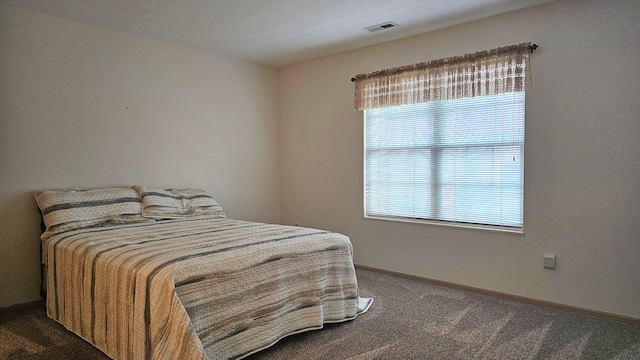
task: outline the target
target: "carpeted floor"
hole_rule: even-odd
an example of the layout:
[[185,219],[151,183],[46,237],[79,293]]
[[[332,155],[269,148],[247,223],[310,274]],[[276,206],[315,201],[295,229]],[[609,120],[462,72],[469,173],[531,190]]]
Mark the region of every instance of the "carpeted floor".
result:
[[[285,338],[272,347],[253,355],[248,359],[345,359],[354,360],[387,359],[583,359],[605,360],[640,359],[640,324],[615,321],[521,303],[376,272],[358,269],[358,276],[361,295],[376,299],[369,311],[350,322],[325,326],[323,330],[313,331]],[[47,317],[43,309],[39,308],[0,314],[0,359],[81,359],[85,360],[108,359],[103,354]]]

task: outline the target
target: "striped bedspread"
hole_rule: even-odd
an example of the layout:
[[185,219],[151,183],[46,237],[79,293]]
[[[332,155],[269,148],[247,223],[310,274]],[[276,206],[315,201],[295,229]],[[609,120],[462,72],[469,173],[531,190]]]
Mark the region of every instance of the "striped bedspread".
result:
[[213,359],[242,358],[272,345],[284,336],[322,327],[324,323],[350,320],[367,310],[373,299],[359,298],[350,242],[344,235],[314,229],[274,225],[226,219],[195,218],[187,220],[172,220],[76,230],[56,235],[43,241],[43,261],[47,266],[47,312],[49,316],[115,359]]

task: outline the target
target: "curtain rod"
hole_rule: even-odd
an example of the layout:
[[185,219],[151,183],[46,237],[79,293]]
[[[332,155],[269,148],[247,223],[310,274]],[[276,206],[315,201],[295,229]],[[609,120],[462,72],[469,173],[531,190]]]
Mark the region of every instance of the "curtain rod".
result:
[[[529,47],[530,53],[533,53],[535,49],[536,50],[539,46],[538,45],[534,43],[535,44],[530,45]],[[351,80],[351,82],[355,82],[355,77],[352,77]]]

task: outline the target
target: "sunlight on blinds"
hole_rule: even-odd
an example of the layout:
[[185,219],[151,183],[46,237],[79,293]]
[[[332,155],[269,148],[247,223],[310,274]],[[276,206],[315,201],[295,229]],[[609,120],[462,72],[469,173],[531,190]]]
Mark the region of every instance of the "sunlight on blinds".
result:
[[376,217],[399,217],[411,219],[424,219],[522,228],[523,206],[524,92],[449,101],[441,101],[367,110],[365,114],[365,215]]

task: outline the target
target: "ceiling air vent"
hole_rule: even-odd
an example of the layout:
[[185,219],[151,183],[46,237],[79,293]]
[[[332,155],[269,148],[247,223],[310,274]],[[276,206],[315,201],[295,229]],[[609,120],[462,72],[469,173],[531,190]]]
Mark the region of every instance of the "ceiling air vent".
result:
[[371,26],[364,28],[366,30],[370,32],[373,32],[390,28],[394,27],[398,27],[399,25],[393,22],[387,22],[383,23]]

